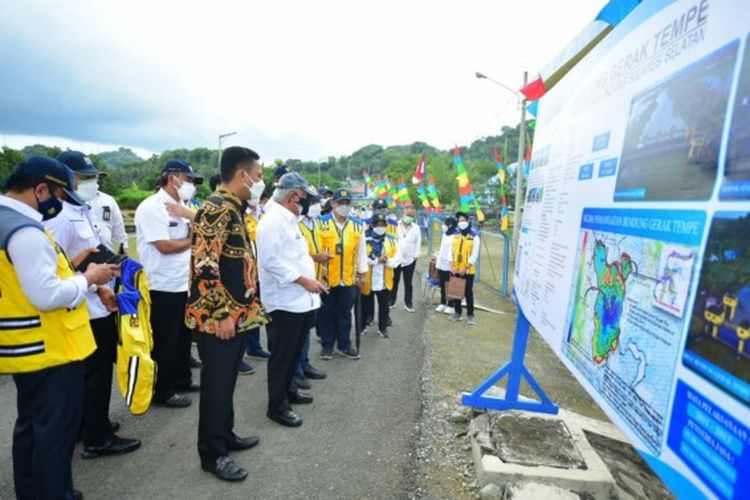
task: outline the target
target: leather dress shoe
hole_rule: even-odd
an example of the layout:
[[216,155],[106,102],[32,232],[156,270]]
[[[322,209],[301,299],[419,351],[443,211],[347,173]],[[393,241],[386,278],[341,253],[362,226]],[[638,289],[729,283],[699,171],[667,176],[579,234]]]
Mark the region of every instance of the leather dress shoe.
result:
[[260,441],[260,438],[256,436],[240,437],[233,434],[232,433],[232,437],[226,442],[226,446],[227,450],[232,451],[240,451],[250,449],[258,445]]
[[291,427],[298,427],[302,425],[302,420],[295,412],[289,409],[279,414],[273,414],[269,412],[267,413],[267,417],[272,420],[284,426]]
[[91,459],[109,455],[120,455],[132,452],[141,447],[141,441],[137,439],[127,438],[123,438],[113,434],[102,443],[94,446],[84,446],[81,457],[85,459]]
[[308,381],[303,378],[295,376],[292,381],[293,386],[297,388],[297,389],[310,390],[312,387]]
[[183,408],[191,406],[191,399],[185,395],[179,394],[174,394],[168,398],[162,399],[154,400],[154,403],[158,405],[173,408]]
[[177,389],[178,392],[186,393],[195,392],[199,392],[200,390],[200,385],[199,385],[195,383],[191,383],[187,386],[183,387]]
[[244,480],[248,475],[248,471],[239,466],[228,456],[222,456],[217,458],[213,465],[202,461],[202,469],[215,475],[219,479],[226,481],[231,481],[235,482]]
[[313,396],[309,394],[300,391],[296,391],[296,392],[289,394],[288,397],[290,403],[300,405],[305,404],[309,404],[313,402]]
[[114,421],[110,421],[110,431],[113,433],[117,432],[120,428],[121,427],[119,422]]
[[328,374],[311,366],[308,366],[303,372],[306,378],[314,380],[319,380],[326,379]]

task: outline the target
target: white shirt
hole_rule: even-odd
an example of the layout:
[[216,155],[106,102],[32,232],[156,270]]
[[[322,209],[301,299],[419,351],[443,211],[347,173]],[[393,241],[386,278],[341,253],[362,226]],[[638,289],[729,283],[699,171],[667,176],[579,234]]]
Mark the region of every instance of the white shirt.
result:
[[[35,227],[25,227],[15,232],[8,241],[6,251],[13,264],[15,272],[24,294],[32,305],[43,312],[64,308],[75,308],[85,300],[88,287],[86,278],[81,275],[64,279],[57,277],[57,253],[44,232]],[[42,223],[42,216],[38,211],[22,202],[0,195],[0,205],[7,207],[37,222]]]
[[406,227],[402,222],[399,222],[397,230],[398,247],[401,258],[401,266],[407,266],[412,264],[420,254],[421,248],[421,231],[417,224],[413,223]]
[[[397,248],[394,256],[387,260],[385,264],[380,263],[375,259],[368,259],[368,264],[372,267],[371,286],[372,291],[377,292],[385,289],[385,270],[386,266],[392,268],[398,267],[400,263],[400,256]],[[385,240],[383,244],[385,246]]]
[[[163,254],[155,247],[154,242],[187,238],[190,230],[188,220],[180,217],[173,217],[167,212],[166,203],[179,203],[161,188],[157,193],[146,198],[137,208],[134,220],[136,228],[137,245],[140,261],[146,271],[151,290],[167,292],[186,292],[188,288],[190,257],[190,247],[182,252],[170,254]],[[181,200],[179,204],[186,206]]]
[[294,281],[302,276],[315,279],[314,263],[309,254],[307,242],[299,228],[296,215],[278,203],[274,203],[259,222],[257,228],[258,264],[262,305],[268,311],[281,310],[296,313],[307,312],[321,307],[319,294],[310,293]]
[[447,235],[443,232],[436,262],[436,269],[444,271],[450,271],[452,266],[453,235]]
[[[58,216],[43,223],[50,232],[57,243],[71,259],[75,257],[83,251],[89,248],[96,248],[101,242],[90,218],[88,207],[75,205],[64,201],[62,210]],[[111,314],[103,304],[95,292],[91,291],[86,294],[89,315],[91,319],[105,318]]]
[[128,237],[125,229],[123,217],[120,209],[115,199],[111,196],[103,192],[99,191],[94,199],[86,203],[90,206],[90,216],[95,228],[98,232],[101,242],[115,253],[119,250],[119,246],[115,247],[115,241],[124,246],[126,251],[128,248]]

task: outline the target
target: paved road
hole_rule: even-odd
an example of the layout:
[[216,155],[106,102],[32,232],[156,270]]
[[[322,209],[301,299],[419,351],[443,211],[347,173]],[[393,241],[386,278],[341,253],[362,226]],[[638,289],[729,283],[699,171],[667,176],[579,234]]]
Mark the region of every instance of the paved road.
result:
[[[314,364],[330,373],[327,380],[313,383],[314,404],[297,408],[305,423],[298,429],[285,429],[265,418],[266,394],[266,367],[263,361],[254,362],[256,374],[240,378],[235,397],[237,420],[235,429],[239,435],[258,434],[262,442],[256,449],[232,454],[236,461],[250,470],[249,479],[239,484],[222,483],[200,469],[196,448],[197,422],[197,397],[191,408],[179,410],[154,407],[143,417],[130,417],[118,393],[113,397],[112,416],[123,424],[121,435],[138,437],[143,440],[142,448],[130,455],[85,461],[76,454],[73,467],[76,487],[84,492],[86,499],[125,498],[148,499],[184,498],[188,499],[307,498],[403,498],[412,488],[413,447],[415,440],[415,426],[421,407],[419,384],[423,355],[423,318],[419,311],[412,315],[399,307],[393,310],[394,326],[391,339],[382,339],[372,332],[363,338],[361,361],[352,361],[337,355],[330,362],[318,359],[319,345],[314,341],[311,351]],[[0,498],[12,498],[11,436],[15,410],[15,388],[9,377],[1,377],[0,385]]]

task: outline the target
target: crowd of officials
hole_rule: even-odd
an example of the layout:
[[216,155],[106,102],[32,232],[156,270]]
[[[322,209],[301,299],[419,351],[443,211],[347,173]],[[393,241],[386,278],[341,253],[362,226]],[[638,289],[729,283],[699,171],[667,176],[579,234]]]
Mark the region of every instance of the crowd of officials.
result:
[[[198,452],[203,469],[226,481],[243,481],[248,472],[233,461],[228,452],[252,448],[260,442],[258,436],[241,437],[234,433],[233,395],[238,375],[255,371],[245,358],[267,359],[268,418],[286,427],[303,425],[292,406],[313,403],[309,381],[327,378],[309,359],[311,332],[319,337],[321,360],[330,360],[336,352],[354,361],[361,357],[352,340],[352,319],[355,308],[363,325],[376,325],[378,335],[388,339],[399,286],[404,288],[404,309],[414,313],[413,280],[422,237],[413,207],[404,209],[400,221],[381,199],[354,212],[350,190],[315,189],[299,174],[280,166],[275,172],[273,186],[265,187],[259,155],[248,148],[233,146],[223,151],[219,174],[210,179],[212,194],[197,207],[191,202],[202,179],[185,160],[169,160],[162,169],[157,191],[138,206],[135,217],[138,256],[149,281],[153,338],[152,356],[158,367],[152,403],[174,409],[192,405],[189,393],[199,393]],[[68,150],[57,158],[31,157],[16,167],[6,182],[6,193],[0,197],[0,373],[14,374],[18,414],[13,437],[14,486],[18,499],[78,499],[83,495],[73,488],[71,461],[76,441],[81,440],[83,459],[136,451],[141,441],[118,435],[120,424],[109,419],[109,405],[118,335],[116,290],[120,259],[96,257],[126,253],[128,243],[121,213],[114,199],[99,190],[98,177],[102,174],[83,153]],[[446,219],[437,264],[441,279],[441,302],[437,311],[451,311],[455,320],[461,319],[461,300],[446,301],[445,284],[453,275],[466,278],[467,322],[474,323],[472,281],[480,242],[465,213]],[[267,349],[262,348],[260,328],[266,329]],[[193,380],[191,368],[201,367],[199,382]],[[191,355],[191,344],[196,343],[199,360]]]

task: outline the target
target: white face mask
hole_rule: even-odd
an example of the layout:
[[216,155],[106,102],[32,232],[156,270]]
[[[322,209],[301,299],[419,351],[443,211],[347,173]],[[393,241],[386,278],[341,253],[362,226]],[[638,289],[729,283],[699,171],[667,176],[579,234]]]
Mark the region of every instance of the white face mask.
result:
[[196,188],[194,184],[186,181],[184,181],[178,189],[178,195],[180,199],[184,202],[186,202],[193,198],[195,194]]
[[449,229],[447,225],[442,225],[442,230],[443,232],[447,232],[448,230]]
[[80,181],[77,189],[76,190],[76,194],[84,201],[89,201],[95,198],[97,194],[99,187],[97,179],[93,178]]
[[308,217],[313,218],[318,217],[321,213],[321,207],[320,203],[315,203],[309,207],[307,215]]
[[413,217],[408,215],[404,215],[402,220],[405,225],[409,225],[413,223]]
[[375,227],[373,230],[375,234],[379,235],[380,236],[384,235],[386,232],[386,228],[384,227]]
[[253,186],[250,188],[251,194],[252,199],[256,200],[256,204],[258,200],[259,200],[265,189],[265,184],[262,178],[260,181],[254,182]]
[[349,205],[340,205],[335,208],[336,213],[342,217],[348,217],[351,211],[352,207]]
[[462,231],[467,229],[469,227],[469,223],[466,221],[460,221],[462,222],[458,222],[458,226]]

